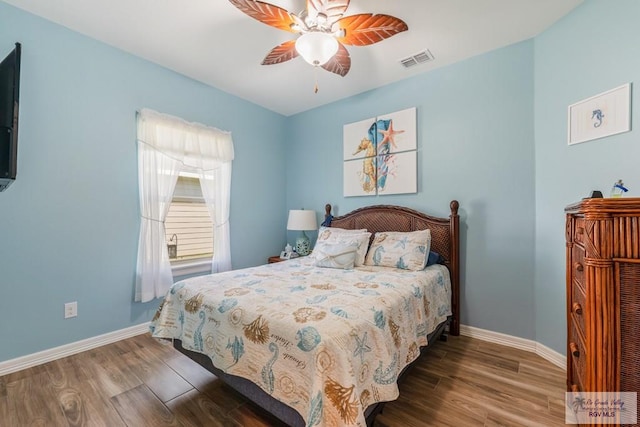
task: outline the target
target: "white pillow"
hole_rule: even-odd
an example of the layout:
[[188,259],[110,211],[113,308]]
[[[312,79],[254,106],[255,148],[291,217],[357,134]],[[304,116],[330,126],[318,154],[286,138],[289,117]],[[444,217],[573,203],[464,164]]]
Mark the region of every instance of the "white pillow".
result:
[[369,230],[366,229],[347,229],[335,227],[329,227],[321,226],[318,231],[318,240],[324,233],[337,234],[351,234],[349,235],[365,233]]
[[325,244],[320,248],[314,251],[315,255],[315,265],[319,267],[324,267],[344,269],[354,269],[358,246],[356,243],[346,244],[337,244]]
[[345,245],[356,244],[358,249],[355,261],[355,266],[358,267],[363,265],[369,244],[371,233],[367,232],[347,233],[338,232],[336,233],[330,228],[325,228],[320,235],[319,233],[312,255],[316,259],[316,251],[324,252],[323,247],[327,245],[341,244]]
[[370,249],[366,257],[365,265],[392,267],[417,271],[425,268],[430,249],[431,237],[430,229],[412,232],[380,232],[376,233]]

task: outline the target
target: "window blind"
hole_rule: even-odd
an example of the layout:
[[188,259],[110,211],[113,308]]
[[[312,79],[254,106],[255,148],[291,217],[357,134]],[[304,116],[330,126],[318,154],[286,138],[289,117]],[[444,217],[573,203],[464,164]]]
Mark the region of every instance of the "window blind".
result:
[[178,179],[174,193],[173,200],[165,221],[166,240],[168,244],[176,243],[170,241],[174,235],[177,236],[177,257],[171,261],[210,257],[213,253],[213,225],[206,205],[203,198],[198,178],[189,177],[180,175]]

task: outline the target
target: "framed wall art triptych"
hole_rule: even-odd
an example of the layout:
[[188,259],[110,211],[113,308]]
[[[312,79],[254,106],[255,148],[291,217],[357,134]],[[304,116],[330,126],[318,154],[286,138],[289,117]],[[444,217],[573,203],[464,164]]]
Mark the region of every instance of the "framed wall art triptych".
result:
[[416,107],[344,125],[343,134],[343,144],[344,150],[343,159],[344,185],[343,190],[345,197],[375,195],[417,193],[417,144]]

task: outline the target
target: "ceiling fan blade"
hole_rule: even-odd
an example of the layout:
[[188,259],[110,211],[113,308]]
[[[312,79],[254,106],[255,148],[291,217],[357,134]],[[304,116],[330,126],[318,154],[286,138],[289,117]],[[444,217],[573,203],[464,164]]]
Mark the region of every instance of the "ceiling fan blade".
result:
[[400,19],[392,16],[381,14],[374,15],[368,13],[349,16],[341,19],[335,23],[333,29],[334,31],[340,29],[344,30],[344,37],[337,37],[338,41],[347,45],[364,46],[373,44],[383,40],[401,32],[408,30],[407,24]]
[[339,48],[337,53],[326,63],[322,65],[322,68],[326,70],[334,73],[339,75],[343,77],[348,73],[350,69],[351,63],[350,55],[347,49],[339,42]]
[[276,28],[295,33],[296,31],[292,27],[294,22],[290,15],[286,10],[271,4],[256,0],[228,0],[241,11],[253,18],[259,21]]
[[262,65],[269,65],[278,64],[295,58],[299,55],[295,48],[295,40],[291,40],[281,44],[272,49],[263,60]]
[[308,15],[315,19],[318,13],[324,13],[327,17],[327,19],[331,24],[343,16],[350,3],[350,0],[307,0],[307,11]]

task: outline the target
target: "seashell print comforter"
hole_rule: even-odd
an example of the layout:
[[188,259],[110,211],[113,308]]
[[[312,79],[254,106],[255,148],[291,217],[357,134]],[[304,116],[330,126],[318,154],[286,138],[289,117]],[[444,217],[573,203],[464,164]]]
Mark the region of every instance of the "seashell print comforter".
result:
[[214,365],[225,372],[251,380],[272,396],[298,411],[308,426],[365,426],[364,410],[373,403],[393,400],[398,397],[397,377],[404,367],[419,356],[419,347],[427,345],[427,335],[450,315],[451,286],[447,267],[436,264],[420,271],[365,266],[350,270],[315,267],[312,259],[307,257],[257,267],[191,278],[177,283],[171,288],[152,321],[151,332],[157,338],[180,339],[184,348],[209,355]]

